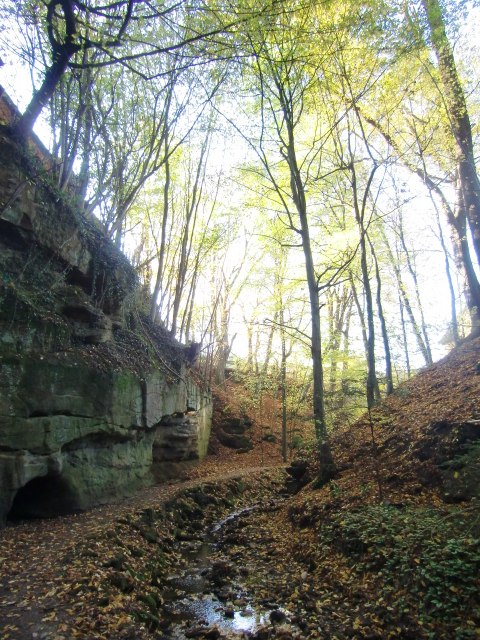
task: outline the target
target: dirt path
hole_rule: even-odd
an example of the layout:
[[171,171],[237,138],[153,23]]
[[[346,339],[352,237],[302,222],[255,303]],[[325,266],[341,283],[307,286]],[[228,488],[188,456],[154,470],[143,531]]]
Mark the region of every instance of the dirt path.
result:
[[178,490],[209,482],[254,475],[266,470],[283,466],[265,467],[250,467],[229,471],[227,465],[217,467],[213,474],[207,466],[205,476],[201,467],[193,472],[195,477],[184,480],[174,480],[167,484],[144,488],[131,497],[79,514],[66,516],[48,520],[33,520],[7,526],[0,534],[0,640],[11,638],[65,638],[71,636],[62,636],[58,618],[51,620],[51,612],[62,614],[54,595],[63,584],[65,571],[62,560],[69,545],[97,534],[99,525],[105,527],[125,514],[150,507],[157,508]]

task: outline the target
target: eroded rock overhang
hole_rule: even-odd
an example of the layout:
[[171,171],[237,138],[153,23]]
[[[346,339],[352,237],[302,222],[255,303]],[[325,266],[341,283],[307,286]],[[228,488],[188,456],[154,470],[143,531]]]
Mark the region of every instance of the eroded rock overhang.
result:
[[201,390],[189,376],[188,349],[171,339],[161,326],[148,324],[148,301],[128,260],[109,240],[98,221],[85,216],[81,206],[75,206],[74,194],[59,194],[54,187],[51,168],[17,147],[0,128],[0,524],[9,516],[48,516],[85,509],[133,493],[138,487],[169,477],[203,457],[207,450],[212,411],[210,393]]

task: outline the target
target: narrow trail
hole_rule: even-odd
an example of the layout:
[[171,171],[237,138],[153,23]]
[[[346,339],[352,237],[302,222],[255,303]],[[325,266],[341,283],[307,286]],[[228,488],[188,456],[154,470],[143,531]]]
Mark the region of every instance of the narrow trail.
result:
[[171,480],[168,484],[145,487],[134,495],[80,514],[75,514],[49,519],[23,521],[8,525],[0,534],[0,640],[11,638],[63,638],[57,632],[58,622],[48,620],[50,611],[57,610],[57,604],[54,598],[56,587],[62,584],[64,569],[62,560],[68,547],[73,543],[83,540],[98,533],[98,526],[106,527],[123,515],[150,507],[154,509],[159,507],[171,496],[179,490],[211,482],[219,482],[239,477],[252,476],[271,469],[283,468],[288,465],[261,466],[249,467],[227,471],[228,464],[218,466],[215,473],[208,472],[203,476],[201,467],[194,470],[195,478]]

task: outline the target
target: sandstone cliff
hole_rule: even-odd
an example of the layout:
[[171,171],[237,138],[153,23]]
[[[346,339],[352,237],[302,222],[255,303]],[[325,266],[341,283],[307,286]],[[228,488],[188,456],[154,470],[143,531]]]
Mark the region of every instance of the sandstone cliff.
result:
[[87,219],[71,200],[56,191],[47,166],[32,155],[21,151],[0,131],[0,524],[9,513],[13,516],[44,516],[85,509],[130,493],[146,484],[169,477],[206,454],[212,413],[210,394],[199,389],[190,377],[186,350],[157,326],[152,326],[143,312],[135,272],[123,254],[115,249],[96,221]]

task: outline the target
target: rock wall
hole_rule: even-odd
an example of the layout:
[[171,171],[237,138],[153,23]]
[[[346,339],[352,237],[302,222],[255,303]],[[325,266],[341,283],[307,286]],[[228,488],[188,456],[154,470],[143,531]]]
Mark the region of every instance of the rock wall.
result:
[[[202,395],[192,382],[183,377],[170,385],[159,370],[142,379],[131,372],[101,372],[75,361],[75,356],[67,355],[39,358],[33,357],[11,357],[3,359],[0,374],[0,516],[3,520],[12,509],[15,516],[48,516],[80,510],[126,495],[162,476],[162,461],[177,463],[197,461],[205,455],[210,429],[211,401],[208,394]],[[180,425],[183,421],[190,423],[187,433]],[[169,420],[175,424],[166,431],[164,426]],[[170,467],[163,472],[163,478],[171,474]]]
[[86,219],[79,208],[59,194],[32,159],[21,152],[0,132],[0,525],[9,514],[16,517],[48,516],[85,509],[130,494],[140,487],[168,477],[205,456],[211,425],[211,394],[201,392],[190,377],[186,350],[157,326],[150,325],[142,309],[135,272],[123,254],[115,249],[96,222]]

